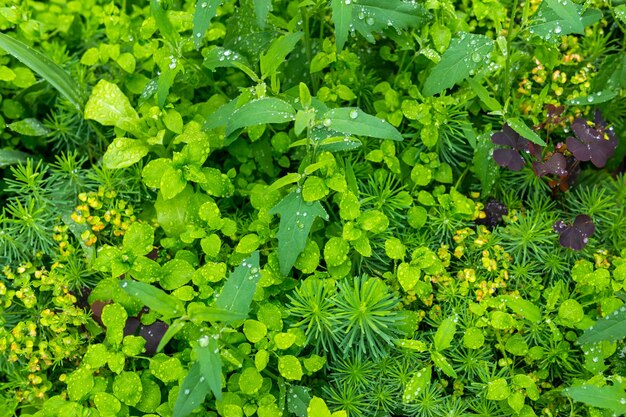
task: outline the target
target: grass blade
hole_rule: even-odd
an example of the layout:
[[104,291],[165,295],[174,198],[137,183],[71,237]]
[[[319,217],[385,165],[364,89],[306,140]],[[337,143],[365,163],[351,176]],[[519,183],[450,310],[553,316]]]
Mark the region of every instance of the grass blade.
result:
[[5,34],[0,33],[0,47],[20,61],[47,81],[75,106],[77,110],[82,111],[84,100],[83,92],[79,89],[75,80],[64,70],[46,56],[18,40],[11,37]]

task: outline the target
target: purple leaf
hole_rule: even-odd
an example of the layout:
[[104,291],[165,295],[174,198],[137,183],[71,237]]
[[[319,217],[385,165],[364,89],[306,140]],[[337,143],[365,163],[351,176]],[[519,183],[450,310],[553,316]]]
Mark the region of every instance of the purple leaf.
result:
[[560,177],[567,175],[567,163],[566,159],[563,154],[559,153],[554,153],[549,159],[544,162],[533,162],[533,169],[537,176],[540,177],[550,174],[559,176]]
[[581,161],[591,161],[596,167],[600,168],[604,167],[607,161],[613,154],[618,145],[616,136],[612,128],[607,129],[606,125],[597,111],[595,117],[595,123],[589,122],[582,118],[578,118],[573,122],[572,127],[575,136],[571,136],[567,138],[566,142],[568,149],[575,157]]
[[167,330],[169,326],[165,323],[161,321],[157,321],[150,325],[146,325],[142,326],[139,332],[139,336],[143,337],[146,341],[145,348],[145,354],[152,354],[156,353],[157,348],[160,342]]
[[521,170],[525,166],[525,162],[521,155],[516,150],[510,149],[496,149],[493,153],[493,157],[496,163],[502,167],[505,167],[513,171],[517,171]]
[[587,215],[578,215],[571,226],[560,220],[553,225],[553,230],[560,234],[559,241],[562,246],[576,250],[580,250],[584,248],[588,242],[588,238],[595,232],[595,226],[591,218]]

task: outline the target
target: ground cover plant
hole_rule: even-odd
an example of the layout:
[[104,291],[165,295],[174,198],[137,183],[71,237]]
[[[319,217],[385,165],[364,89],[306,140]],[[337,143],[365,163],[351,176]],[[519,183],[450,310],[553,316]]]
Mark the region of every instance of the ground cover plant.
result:
[[467,416],[616,416],[626,414],[626,157],[626,3],[620,0],[279,0],[7,1],[0,11],[0,416],[420,417]]

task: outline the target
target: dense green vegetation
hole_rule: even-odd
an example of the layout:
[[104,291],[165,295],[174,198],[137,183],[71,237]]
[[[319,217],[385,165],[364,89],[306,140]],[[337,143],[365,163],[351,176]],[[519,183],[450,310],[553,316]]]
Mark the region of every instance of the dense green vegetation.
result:
[[626,4],[621,0],[256,0],[46,1],[6,0],[0,12],[0,416],[73,417],[151,416],[296,417],[615,416],[626,413],[626,175]]

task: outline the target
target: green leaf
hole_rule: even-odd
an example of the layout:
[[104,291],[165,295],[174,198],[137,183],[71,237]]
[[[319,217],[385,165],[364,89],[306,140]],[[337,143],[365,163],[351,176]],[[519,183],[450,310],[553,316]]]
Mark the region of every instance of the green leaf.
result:
[[431,351],[431,358],[434,364],[440,369],[448,376],[452,378],[457,378],[457,375],[453,368],[444,356],[440,352],[436,351]]
[[183,329],[187,322],[182,319],[178,319],[171,323],[167,330],[161,339],[157,348],[157,352],[161,352],[167,343],[179,332]]
[[626,4],[621,4],[613,9],[613,11],[616,17],[625,25],[626,25]]
[[576,401],[582,402],[590,406],[599,408],[608,409],[619,415],[626,414],[626,393],[623,388],[616,386],[608,386],[600,387],[593,385],[581,385],[567,388],[563,390],[564,394]]
[[146,306],[167,318],[181,317],[185,312],[184,304],[178,299],[147,283],[124,280],[118,283],[124,291],[131,296],[136,298],[143,302]]
[[68,396],[71,401],[79,401],[86,397],[89,392],[93,389],[94,385],[93,371],[84,367],[80,368],[68,375],[67,380],[67,390]]
[[198,362],[200,365],[200,370],[202,375],[207,382],[216,399],[221,402],[222,396],[221,390],[222,372],[222,366],[217,339],[214,336],[202,335],[198,341],[198,345],[194,349],[196,353]]
[[487,391],[486,398],[489,400],[493,400],[498,401],[507,399],[510,394],[510,389],[507,382],[504,378],[500,378],[493,381],[490,381],[487,385]]
[[344,0],[332,0],[331,4],[333,16],[333,20],[335,27],[335,33],[336,47],[338,52],[342,50],[347,40],[352,19],[352,6]]
[[189,319],[195,322],[214,322],[218,321],[226,323],[230,323],[244,319],[248,316],[239,312],[229,311],[200,304],[194,303],[187,308]]
[[[203,65],[213,71],[217,68],[224,67],[229,67],[236,68],[244,72],[253,80],[260,83],[260,81],[257,76],[251,68],[246,59],[241,54],[229,49],[218,47],[212,47],[206,55]],[[237,98],[217,110],[215,115],[222,110],[227,111],[222,114],[229,118],[232,111],[234,111],[237,103]],[[210,124],[215,122],[211,121],[206,122]],[[220,123],[219,125],[225,124],[227,123]]]
[[141,380],[137,373],[133,372],[123,372],[116,376],[112,385],[112,389],[115,396],[123,403],[130,406],[133,406],[137,404],[141,398],[142,393],[141,386]]
[[259,254],[257,250],[241,263],[229,276],[225,284],[214,305],[216,308],[242,315],[247,315],[259,280],[261,276],[259,268]]
[[544,0],[540,6],[534,18],[535,23],[529,28],[530,32],[537,35],[547,41],[558,42],[563,35],[568,35],[573,33],[580,34],[584,34],[584,27],[592,24],[601,19],[602,14],[599,10],[593,9],[587,9],[583,11],[583,6],[576,4],[570,0]]
[[158,195],[155,207],[157,214],[157,220],[160,225],[168,236],[177,236],[186,231],[187,219],[187,210],[193,199],[194,195],[193,187],[188,184],[184,190],[173,198],[168,200],[164,199],[161,194]]
[[142,140],[125,138],[116,138],[109,146],[103,157],[103,161],[106,168],[111,169],[118,169],[130,166],[140,161],[143,157],[147,155],[149,151],[149,146]]
[[204,34],[210,26],[210,22],[216,14],[217,8],[222,2],[222,0],[197,0],[195,7],[195,12],[193,18],[193,39],[195,47],[199,49],[202,44],[202,39]]
[[524,299],[518,296],[510,296],[506,295],[504,296],[500,296],[499,299],[505,302],[507,306],[515,313],[520,315],[531,322],[538,323],[541,321],[542,317],[540,308],[536,306],[531,302]]
[[308,406],[311,401],[311,396],[309,395],[310,389],[302,386],[290,386],[287,392],[287,405],[288,411],[294,414],[298,417],[307,417],[307,410]]
[[575,105],[596,105],[602,103],[607,102],[611,100],[617,96],[619,92],[616,90],[611,90],[608,89],[600,91],[584,96],[575,98],[567,101],[568,104]]
[[582,336],[578,339],[577,343],[582,345],[589,344],[598,343],[602,341],[617,341],[626,337],[626,307],[622,307],[603,318],[596,321],[596,323],[585,331]]
[[180,387],[172,413],[172,417],[185,417],[190,414],[193,410],[201,404],[210,390],[209,384],[203,376],[201,370],[201,366],[199,362],[194,362]]
[[434,346],[437,351],[441,351],[449,348],[456,332],[456,325],[457,317],[448,317],[440,324],[434,337]]
[[278,362],[278,368],[280,373],[285,379],[290,380],[300,380],[303,375],[302,367],[298,358],[292,355],[287,355],[279,357]]
[[403,394],[402,399],[403,403],[409,404],[413,402],[418,399],[421,391],[425,390],[428,385],[430,384],[432,376],[432,367],[429,366],[424,368],[413,374],[411,378],[406,384]]
[[278,255],[281,274],[287,275],[291,269],[300,253],[305,249],[308,236],[314,220],[318,217],[328,220],[328,215],[322,206],[319,201],[307,203],[303,200],[300,189],[290,193],[275,206],[270,210],[269,214],[280,214],[281,218],[277,235],[278,243]]
[[2,148],[0,151],[0,168],[11,165],[19,163],[25,163],[31,155],[23,152],[7,148]]
[[507,124],[515,131],[523,137],[540,146],[545,146],[546,144],[543,140],[535,131],[528,127],[524,121],[520,118],[516,117],[506,119]]
[[384,120],[368,114],[357,108],[344,107],[330,110],[323,115],[322,122],[325,127],[347,135],[358,135],[398,141],[402,141],[403,137],[397,129]]
[[489,91],[479,82],[472,78],[468,78],[467,81],[471,88],[485,105],[489,111],[502,111],[502,107],[500,103],[490,95]]
[[126,95],[120,90],[118,86],[105,80],[100,80],[94,88],[90,97],[85,106],[84,115],[85,119],[91,119],[96,121],[105,126],[114,126],[141,136],[138,126],[139,120],[139,116],[132,106]]
[[118,302],[104,306],[101,317],[102,322],[106,327],[106,338],[107,342],[114,346],[119,346],[121,343],[124,336],[123,332],[126,322],[128,316],[126,311]]
[[150,5],[151,13],[154,18],[156,22],[157,27],[164,38],[169,42],[171,47],[176,47],[180,38],[179,33],[175,30],[166,13],[162,6],[162,3],[166,3],[159,0],[151,0]]
[[157,103],[159,107],[163,108],[170,90],[179,71],[180,71],[178,67],[173,68],[168,67],[163,69],[157,80],[157,87],[156,91]]
[[29,136],[44,136],[48,135],[51,131],[44,125],[38,120],[34,118],[28,118],[9,124],[8,127],[13,131],[22,135]]
[[82,110],[84,101],[84,95],[77,82],[65,71],[59,66],[47,57],[18,40],[0,32],[0,47],[20,61],[47,81],[73,105],[78,110]]
[[145,255],[152,251],[153,247],[154,233],[153,227],[147,224],[138,222],[133,222],[124,235],[123,244],[124,251],[131,253],[136,256],[140,256]]
[[460,37],[457,37],[452,40],[449,47],[444,53],[439,63],[435,66],[425,82],[423,92],[426,96],[431,96],[451,87],[470,76],[473,72],[477,71],[485,65],[489,60],[489,56],[494,46],[494,41],[483,35],[466,33],[462,33]]
[[269,12],[272,8],[272,0],[254,0],[254,4],[257,24],[261,29],[265,29],[265,23],[266,23]]
[[487,133],[478,136],[476,148],[474,152],[473,161],[474,172],[480,181],[481,184],[482,196],[489,195],[492,191],[497,180],[498,180],[500,171],[499,167],[495,162],[492,156],[494,146],[491,140],[491,135]]
[[295,33],[290,33],[282,36],[274,40],[265,54],[261,54],[260,58],[261,78],[264,79],[275,74],[278,68],[285,60],[287,55],[292,52],[296,45],[303,36],[303,32],[297,32]]
[[272,97],[266,97],[249,102],[233,112],[227,125],[226,136],[232,133],[236,130],[244,127],[270,123],[283,123],[294,120],[296,112],[294,108],[287,101]]

